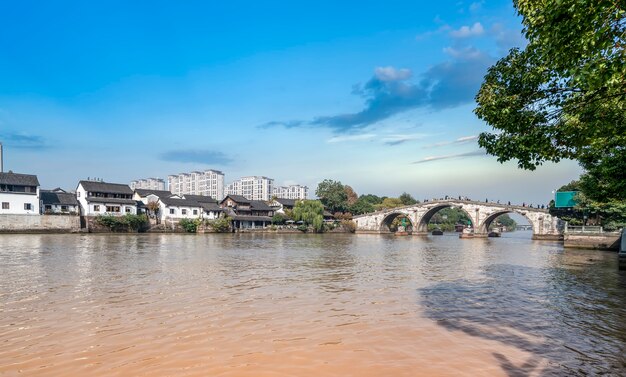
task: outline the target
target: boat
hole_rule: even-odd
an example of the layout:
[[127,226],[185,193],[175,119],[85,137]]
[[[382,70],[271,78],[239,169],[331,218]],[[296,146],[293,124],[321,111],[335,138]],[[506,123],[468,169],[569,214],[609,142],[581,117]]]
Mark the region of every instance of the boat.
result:
[[443,235],[443,231],[441,229],[437,228],[432,231],[432,235],[436,235],[438,236]]
[[497,238],[497,237],[501,237],[501,233],[499,231],[495,230],[492,231],[488,233],[488,237]]
[[622,240],[620,243],[619,251],[618,255],[619,261],[619,269],[622,270],[626,270],[626,228],[625,228],[623,229],[622,230]]
[[468,228],[463,229],[463,232],[459,234],[459,238],[474,238],[474,233],[473,229],[468,227]]

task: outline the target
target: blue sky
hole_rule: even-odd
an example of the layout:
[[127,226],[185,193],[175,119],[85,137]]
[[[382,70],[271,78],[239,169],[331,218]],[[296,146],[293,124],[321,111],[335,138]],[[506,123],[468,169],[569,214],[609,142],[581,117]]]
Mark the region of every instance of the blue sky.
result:
[[451,195],[540,203],[549,201],[553,189],[577,177],[581,169],[572,161],[546,165],[534,172],[519,171],[514,163],[500,164],[479,150],[475,136],[489,128],[473,116],[473,98],[488,67],[512,47],[524,45],[520,23],[511,1],[404,1],[312,2],[306,5],[293,2],[231,2],[225,5],[199,1],[171,2],[158,1],[56,2],[21,1],[0,3],[0,139],[5,147],[5,170],[38,174],[43,188],[62,187],[73,189],[80,178],[98,177],[115,182],[209,168],[224,170],[227,183],[243,175],[273,176],[277,184],[300,183],[313,188],[326,177],[351,185],[360,194],[398,195],[405,190],[419,199]]

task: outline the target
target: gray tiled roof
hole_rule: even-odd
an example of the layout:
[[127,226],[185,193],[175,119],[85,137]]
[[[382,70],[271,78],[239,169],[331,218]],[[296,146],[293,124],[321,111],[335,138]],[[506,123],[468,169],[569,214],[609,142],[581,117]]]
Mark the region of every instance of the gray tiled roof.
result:
[[162,197],[158,199],[168,206],[190,207],[201,207],[201,204],[197,202],[192,200],[182,199],[167,197]]
[[213,198],[209,196],[201,195],[183,194],[184,199],[192,200],[201,203],[217,203],[216,199]]
[[268,204],[263,201],[259,201],[253,200],[251,201],[250,202],[251,210],[262,211],[271,211],[273,210]]
[[136,189],[134,191],[142,197],[144,197],[152,194],[160,198],[165,197],[169,197],[173,195],[175,195],[169,191],[162,190],[142,189]]
[[272,218],[267,216],[263,216],[243,215],[233,215],[232,218],[233,220],[246,221],[262,221],[271,222]]
[[44,205],[68,205],[75,206],[79,205],[77,200],[75,194],[71,193],[60,192],[52,190],[40,190],[40,199]]
[[289,207],[294,207],[296,202],[296,200],[295,199],[277,198],[275,200],[284,206]]
[[131,199],[113,198],[95,197],[87,197],[86,200],[90,203],[116,204],[136,205],[136,201],[135,201]]
[[10,171],[6,173],[0,173],[0,184],[14,185],[23,186],[40,186],[36,175],[24,174],[14,173]]
[[251,201],[243,196],[239,195],[228,195],[222,200],[222,204],[228,197],[239,204],[249,204]]
[[133,191],[127,184],[123,184],[100,182],[82,180],[78,182],[86,191],[91,192],[97,192],[108,193],[133,195]]
[[218,204],[214,203],[200,203],[200,204],[205,211],[221,212],[223,210]]

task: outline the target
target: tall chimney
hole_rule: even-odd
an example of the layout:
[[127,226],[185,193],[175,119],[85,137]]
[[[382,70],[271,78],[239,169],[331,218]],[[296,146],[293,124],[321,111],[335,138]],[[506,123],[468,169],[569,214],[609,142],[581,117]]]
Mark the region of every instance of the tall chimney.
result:
[[0,173],[3,173],[3,147],[1,141],[0,144]]

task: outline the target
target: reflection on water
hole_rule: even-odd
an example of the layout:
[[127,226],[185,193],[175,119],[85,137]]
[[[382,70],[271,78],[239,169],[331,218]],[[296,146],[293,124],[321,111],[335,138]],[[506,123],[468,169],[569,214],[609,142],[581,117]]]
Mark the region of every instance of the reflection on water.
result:
[[626,274],[617,271],[615,253],[564,250],[556,243],[531,241],[527,232],[517,232],[498,239],[461,240],[453,236],[428,238],[356,235],[2,235],[0,243],[0,375],[186,375],[287,376],[352,375],[356,376],[477,375],[624,375],[626,363]]

